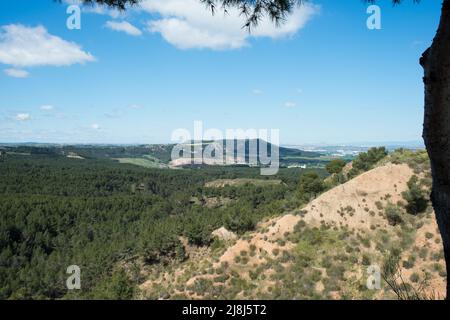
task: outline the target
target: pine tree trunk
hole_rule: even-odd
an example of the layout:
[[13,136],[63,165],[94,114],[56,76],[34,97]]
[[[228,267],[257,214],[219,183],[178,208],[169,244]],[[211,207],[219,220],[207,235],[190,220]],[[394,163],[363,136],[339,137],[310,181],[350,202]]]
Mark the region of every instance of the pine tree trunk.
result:
[[[450,272],[450,0],[443,0],[441,19],[437,33],[430,48],[424,52],[420,62],[424,69],[425,99],[425,112],[424,119],[423,136],[428,153],[430,158],[433,182],[431,198],[443,242],[447,272]],[[447,276],[447,299],[450,299],[450,291],[449,282]]]

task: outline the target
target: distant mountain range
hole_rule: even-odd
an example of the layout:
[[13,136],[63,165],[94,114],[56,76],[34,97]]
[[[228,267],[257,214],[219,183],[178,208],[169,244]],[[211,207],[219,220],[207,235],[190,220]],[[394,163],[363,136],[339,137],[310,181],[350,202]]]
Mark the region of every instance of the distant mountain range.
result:
[[[99,144],[75,144],[29,143],[2,143],[0,149],[7,153],[26,154],[42,154],[82,159],[106,159],[148,167],[184,167],[193,165],[189,159],[172,161],[171,153],[176,144],[151,144],[129,145]],[[350,160],[361,152],[367,151],[370,147],[384,145],[380,144],[375,145],[369,144],[356,146],[352,145],[327,145],[323,144],[311,145],[285,145],[279,147],[279,158],[281,167],[323,167],[331,160],[338,157]],[[239,165],[249,165],[249,151],[251,145],[256,145],[259,154],[262,140],[258,139],[252,140],[192,141],[183,145],[185,150],[190,150],[191,156],[181,156],[193,159],[199,157],[197,148],[201,145],[202,154],[207,146],[214,146],[218,151],[223,144],[224,159],[226,159],[228,164]],[[400,148],[419,149],[424,148],[418,142],[404,143],[394,143],[385,145],[389,151]],[[266,156],[271,157],[272,144],[266,142],[267,149]],[[233,146],[234,154],[226,154],[226,148],[231,145]],[[243,150],[244,156],[238,152],[239,144]],[[205,161],[201,165],[217,164]],[[258,166],[261,160],[258,156]]]
[[[190,164],[186,162],[177,164],[172,162],[171,155],[175,144],[126,145],[97,145],[92,144],[82,145],[44,144],[38,143],[12,143],[8,144],[0,144],[0,149],[18,154],[43,154],[56,156],[61,155],[73,158],[96,159],[109,159],[126,163],[161,167],[168,166],[189,166]],[[262,140],[223,140],[221,141],[193,141],[183,145],[185,149],[191,150],[191,158],[197,158],[195,147],[201,146],[202,154],[206,147],[214,145],[218,151],[223,146],[224,158],[233,158],[234,165],[244,165],[249,164],[249,151],[251,145],[256,145],[258,155],[262,144]],[[312,164],[317,164],[322,162],[323,154],[319,152],[302,150],[283,147],[279,147],[279,155],[281,166]],[[271,157],[272,144],[266,142],[267,152],[267,156]],[[233,154],[226,154],[226,147],[233,145]],[[244,151],[244,156],[238,151]],[[237,146],[243,146],[242,150]]]

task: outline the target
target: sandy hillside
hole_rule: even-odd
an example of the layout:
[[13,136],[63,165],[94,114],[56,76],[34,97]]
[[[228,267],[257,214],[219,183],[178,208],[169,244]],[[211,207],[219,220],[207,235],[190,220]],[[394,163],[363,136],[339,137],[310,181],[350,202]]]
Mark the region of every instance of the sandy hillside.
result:
[[[192,273],[196,263],[206,265],[213,270],[227,265],[227,272],[238,278],[252,283],[263,292],[265,287],[273,286],[275,281],[253,279],[250,274],[259,266],[273,262],[279,252],[295,250],[296,244],[289,241],[287,236],[293,233],[296,225],[302,220],[310,227],[325,225],[338,229],[350,230],[358,237],[362,237],[378,239],[379,230],[384,230],[392,241],[402,241],[403,234],[399,226],[393,228],[383,214],[383,209],[388,202],[395,203],[402,200],[401,193],[407,189],[407,183],[414,172],[405,164],[394,164],[388,163],[360,175],[353,179],[326,192],[295,212],[260,223],[257,230],[234,242],[215,260],[205,257],[202,261],[190,262],[173,272],[168,271],[162,278],[149,280],[141,285],[145,296],[146,290],[151,290],[155,283],[159,285],[169,278],[179,284],[175,292],[182,292],[187,296],[193,298],[201,298],[201,295],[190,293],[186,288],[193,285],[200,279],[210,279],[214,277],[201,271]],[[402,273],[407,280],[413,273],[429,275],[426,292],[438,297],[443,297],[446,279],[437,273],[442,269],[443,259],[438,254],[443,250],[433,213],[429,213],[417,223],[418,227],[411,231],[414,238],[410,247],[401,254],[406,259],[413,255],[415,260],[414,267],[403,268]],[[364,253],[370,254],[374,261],[381,261],[382,255],[376,252],[376,241],[374,240],[361,250],[360,256]],[[364,275],[361,267],[356,264],[346,274],[360,282]],[[419,248],[426,248],[426,257],[416,257]],[[342,293],[337,291],[328,295],[332,298],[342,298]],[[269,268],[262,273],[269,278],[273,270]],[[319,293],[322,289],[323,284],[319,281],[316,288]],[[374,298],[393,298],[380,293]],[[245,253],[245,266],[239,257]],[[283,267],[289,267],[289,263],[283,263]],[[231,285],[224,279],[224,285]],[[405,214],[405,219],[414,219],[409,217]],[[238,293],[237,298],[243,298]]]

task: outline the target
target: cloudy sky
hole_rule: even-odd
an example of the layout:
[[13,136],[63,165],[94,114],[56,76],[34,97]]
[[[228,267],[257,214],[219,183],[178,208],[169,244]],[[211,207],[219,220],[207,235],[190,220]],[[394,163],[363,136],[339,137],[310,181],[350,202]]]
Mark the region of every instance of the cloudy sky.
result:
[[205,128],[232,129],[280,129],[281,142],[285,144],[401,141],[420,140],[423,98],[422,71],[417,61],[433,37],[439,19],[439,0],[424,0],[418,5],[408,1],[394,8],[387,0],[381,1],[382,30],[369,30],[366,26],[367,6],[359,0],[312,0],[307,5],[297,8],[279,28],[266,19],[250,33],[241,26],[245,23],[236,11],[212,14],[197,0],[143,0],[140,6],[123,13],[101,7],[83,7],[81,13],[81,30],[67,29],[67,8],[78,0],[68,0],[58,4],[52,0],[1,0],[0,5],[0,142],[158,143],[169,142],[173,131],[178,128],[193,130],[194,120],[202,120]]

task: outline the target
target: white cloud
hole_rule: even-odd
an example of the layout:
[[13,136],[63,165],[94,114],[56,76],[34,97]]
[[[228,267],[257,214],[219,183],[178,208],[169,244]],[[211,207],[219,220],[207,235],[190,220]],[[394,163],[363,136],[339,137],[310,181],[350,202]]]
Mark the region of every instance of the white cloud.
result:
[[90,125],[91,129],[95,130],[99,130],[100,129],[100,125],[96,123]]
[[18,24],[13,24],[0,27],[0,63],[15,66],[26,67],[52,65],[53,66],[65,66],[93,61],[96,59],[90,53],[84,52],[78,44],[64,40],[56,36],[49,34],[44,26],[30,27]]
[[124,21],[120,22],[112,21],[107,21],[105,26],[110,29],[116,31],[124,32],[129,35],[135,36],[139,36],[142,35],[142,34],[141,30],[136,27],[128,22]]
[[296,107],[296,103],[294,102],[289,101],[285,102],[284,106],[287,108],[292,108]]
[[104,113],[105,116],[109,118],[120,118],[123,114],[123,112],[122,111],[118,109],[113,109],[115,110],[109,111]]
[[54,107],[51,105],[42,105],[40,108],[41,110],[46,111],[50,111],[54,110]]
[[5,69],[4,72],[7,75],[11,77],[18,78],[26,78],[29,76],[29,72],[26,71],[26,70],[11,68],[7,69]]
[[142,109],[143,107],[143,106],[135,104],[133,104],[128,107],[131,109]]
[[262,90],[258,89],[253,89],[252,92],[254,95],[260,95],[264,92]]
[[31,116],[27,113],[18,113],[15,117],[16,120],[19,121],[26,121],[31,119]]
[[258,27],[253,29],[251,34],[241,27],[245,24],[245,18],[240,15],[238,9],[229,9],[227,15],[219,11],[213,16],[199,0],[144,0],[141,4],[142,9],[152,14],[157,14],[161,17],[148,21],[148,28],[150,32],[160,33],[165,40],[180,49],[203,48],[218,50],[224,50],[241,48],[249,45],[249,37],[268,37],[276,39],[293,35],[305,25],[311,17],[319,11],[319,6],[312,4],[305,4],[294,9],[292,14],[286,19],[285,23],[278,27],[268,18],[261,19]]
[[112,18],[117,18],[123,15],[119,10],[114,9],[110,9],[105,6],[102,6],[97,4],[92,6],[87,6],[83,7],[83,12],[89,13],[93,13],[103,15],[108,15]]
[[82,12],[103,15],[108,15],[112,18],[117,18],[125,15],[125,13],[118,11],[120,10],[108,8],[106,5],[94,4],[83,5],[83,2],[80,0],[65,0],[64,2],[69,5],[75,5],[82,6]]

